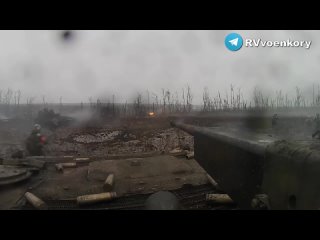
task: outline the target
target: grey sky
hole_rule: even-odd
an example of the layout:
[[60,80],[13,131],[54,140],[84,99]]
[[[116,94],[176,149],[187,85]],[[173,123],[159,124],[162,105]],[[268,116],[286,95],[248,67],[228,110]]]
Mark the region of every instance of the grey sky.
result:
[[[59,35],[60,31],[0,31],[0,90],[9,88],[22,91],[23,98],[33,96],[40,102],[43,94],[48,102],[58,102],[61,95],[64,102],[73,102],[88,101],[89,96],[108,98],[114,93],[118,102],[130,101],[138,91],[144,93],[148,90],[160,96],[162,88],[169,89],[180,94],[182,88],[189,84],[192,89],[195,103],[201,103],[203,88],[207,86],[211,94],[215,95],[219,89],[222,94],[230,88],[230,84],[240,87],[246,98],[250,98],[255,85],[269,94],[281,89],[290,94],[295,94],[295,87],[299,86],[305,95],[312,93],[312,84],[318,84],[320,56],[320,31],[135,31],[131,31],[75,31],[75,38],[69,42],[62,42]],[[265,40],[311,40],[312,44],[309,50],[301,48],[243,48],[237,52],[229,52],[224,45],[224,37],[231,32],[237,32],[244,37],[261,38]]]

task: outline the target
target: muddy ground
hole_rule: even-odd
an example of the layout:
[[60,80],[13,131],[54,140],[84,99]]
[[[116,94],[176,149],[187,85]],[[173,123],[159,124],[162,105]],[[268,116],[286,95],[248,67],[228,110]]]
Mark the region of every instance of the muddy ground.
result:
[[50,143],[46,148],[47,155],[85,155],[98,156],[112,154],[125,154],[151,152],[158,152],[167,153],[174,149],[179,148],[193,151],[193,137],[184,132],[171,127],[167,118],[143,118],[141,119],[121,119],[104,123],[88,123],[81,126],[60,128],[50,136]]
[[[99,156],[111,154],[125,154],[151,152],[155,151],[165,153],[177,148],[187,149],[192,151],[193,147],[193,137],[182,131],[172,128],[166,118],[144,118],[138,119],[132,118],[130,119],[120,119],[109,121],[96,121],[92,120],[85,123],[81,122],[71,126],[59,128],[53,131],[42,126],[42,133],[48,138],[48,142],[44,150],[47,155],[59,156],[63,155],[88,156]],[[18,120],[11,120],[0,123],[0,158],[7,158],[17,149],[25,150],[25,140],[32,130],[33,121]]]

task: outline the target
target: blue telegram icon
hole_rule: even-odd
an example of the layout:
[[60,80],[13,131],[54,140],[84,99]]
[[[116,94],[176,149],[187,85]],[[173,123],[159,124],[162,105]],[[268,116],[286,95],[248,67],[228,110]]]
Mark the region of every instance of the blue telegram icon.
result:
[[236,33],[231,33],[227,35],[225,39],[225,46],[231,51],[237,51],[241,48],[243,44],[243,40],[241,36],[242,35],[240,35]]

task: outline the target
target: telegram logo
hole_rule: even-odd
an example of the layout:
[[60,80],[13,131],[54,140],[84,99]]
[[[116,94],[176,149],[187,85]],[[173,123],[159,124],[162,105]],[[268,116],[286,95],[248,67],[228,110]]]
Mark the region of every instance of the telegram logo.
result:
[[240,35],[236,33],[231,33],[227,35],[225,39],[225,44],[227,48],[231,51],[237,51],[241,48],[243,44],[243,40],[241,36],[242,35]]

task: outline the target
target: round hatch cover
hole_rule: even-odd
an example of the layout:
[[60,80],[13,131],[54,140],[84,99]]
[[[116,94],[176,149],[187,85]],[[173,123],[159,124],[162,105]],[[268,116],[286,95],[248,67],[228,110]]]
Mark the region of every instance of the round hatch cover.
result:
[[14,166],[0,165],[0,186],[14,183],[22,181],[30,177],[31,176],[31,172],[26,169],[19,168]]

